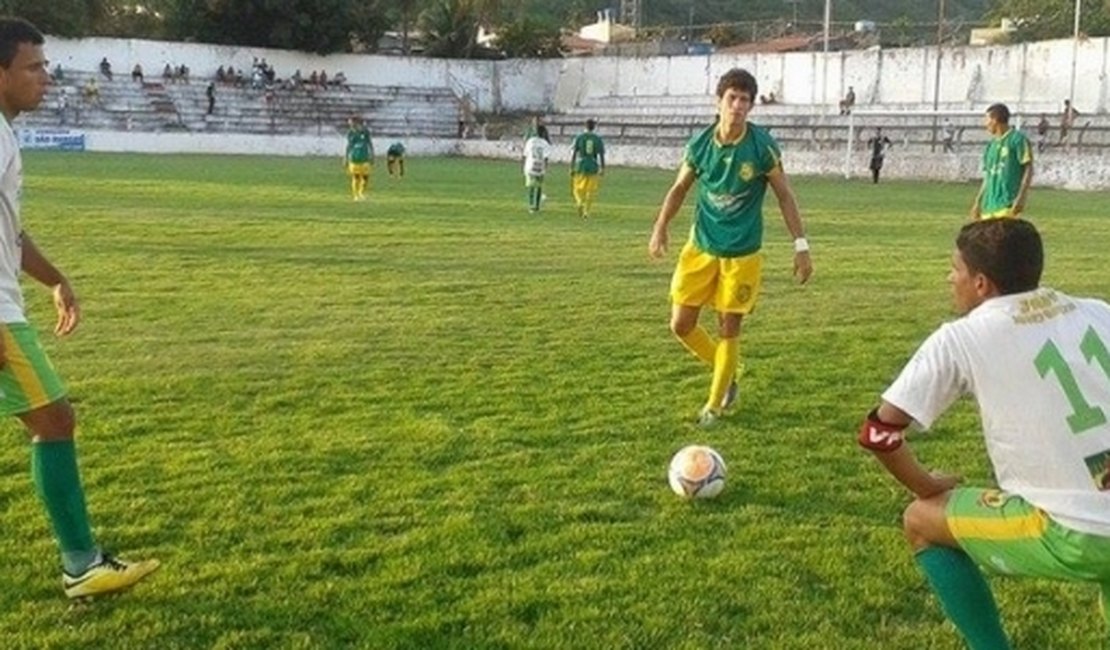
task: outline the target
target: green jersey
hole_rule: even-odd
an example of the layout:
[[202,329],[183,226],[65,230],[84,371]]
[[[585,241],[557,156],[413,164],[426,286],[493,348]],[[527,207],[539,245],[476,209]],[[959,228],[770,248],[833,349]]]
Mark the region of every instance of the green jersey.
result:
[[769,175],[781,171],[781,154],[778,144],[766,129],[748,122],[743,136],[735,143],[723,145],[716,138],[716,125],[711,126],[692,138],[686,146],[684,164],[692,169],[696,177],[696,203],[692,236],[697,247],[704,252],[720,257],[739,257],[757,252],[762,246],[763,222],[762,208]]
[[365,128],[356,128],[349,130],[347,136],[347,158],[349,163],[361,164],[370,162],[373,157],[373,148],[369,131]]
[[602,139],[590,130],[577,135],[573,144],[573,150],[576,156],[575,172],[583,174],[597,174],[600,168],[599,159],[604,157],[604,145]]
[[1007,132],[994,138],[987,146],[984,152],[983,163],[984,186],[980,204],[981,214],[988,216],[1007,210],[1014,204],[1020,190],[1026,165],[1031,164],[1033,159],[1032,149],[1026,136],[1017,129],[1010,128]]
[[393,157],[398,157],[403,156],[405,152],[405,148],[403,144],[399,142],[394,142],[396,143],[391,144],[387,151],[387,155]]

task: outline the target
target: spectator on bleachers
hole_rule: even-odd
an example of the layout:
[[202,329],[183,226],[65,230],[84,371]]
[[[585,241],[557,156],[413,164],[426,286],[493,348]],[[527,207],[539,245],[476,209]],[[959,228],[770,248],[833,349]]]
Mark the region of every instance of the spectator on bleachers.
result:
[[1050,128],[1050,124],[1046,116],[1043,112],[1037,125],[1037,149],[1038,153],[1042,153],[1047,146],[1048,142],[1048,136]]
[[943,151],[947,153],[955,153],[954,144],[956,130],[954,125],[950,118],[946,118],[942,127],[943,141]]
[[264,75],[261,68],[257,66],[253,68],[251,75],[251,88],[255,90],[261,90],[265,87]]
[[59,125],[65,125],[66,123],[69,102],[68,93],[68,88],[64,86],[61,87],[57,101],[57,108],[59,119]]
[[777,99],[775,94],[772,90],[767,96],[761,95],[760,94],[759,99],[761,104],[776,104],[778,100]]
[[318,80],[319,84],[321,88],[326,88],[328,85],[328,76],[325,70],[321,70]]
[[54,83],[58,84],[64,81],[64,72],[61,64],[59,62],[55,67],[51,73],[51,78]]
[[317,71],[313,70],[309,78],[309,85],[316,88],[319,84],[319,75]]
[[132,80],[142,84],[144,80],[143,71],[140,63],[136,63],[131,72],[131,76]]
[[1060,136],[1058,144],[1064,145],[1068,139],[1071,130],[1074,125],[1075,118],[1078,116],[1079,112],[1073,107],[1070,99],[1064,99],[1064,108],[1061,113],[1060,124]]
[[216,76],[216,81],[221,84],[226,82],[226,74],[222,65],[217,69]]
[[190,73],[190,69],[186,64],[182,63],[181,65],[177,67],[175,71],[177,79],[184,83],[189,83]]
[[96,77],[89,77],[82,89],[82,95],[86,104],[93,105],[100,105],[100,90],[95,78]]
[[335,74],[329,84],[347,91],[351,90],[347,83],[347,79],[345,75],[341,70]]
[[295,90],[299,88],[303,84],[303,80],[302,75],[300,69],[296,69],[289,79],[291,89]]
[[850,86],[845,96],[839,103],[839,115],[846,115],[850,114],[856,100],[856,96],[854,91],[854,87]]
[[215,107],[215,84],[211,81],[205,90],[208,103],[207,111],[206,115],[212,115]]
[[173,67],[168,61],[164,66],[162,73],[163,82],[167,85],[174,82],[174,78],[175,76]]
[[103,57],[99,65],[99,71],[104,77],[110,81],[112,80],[112,71],[110,62],[108,61],[107,57]]

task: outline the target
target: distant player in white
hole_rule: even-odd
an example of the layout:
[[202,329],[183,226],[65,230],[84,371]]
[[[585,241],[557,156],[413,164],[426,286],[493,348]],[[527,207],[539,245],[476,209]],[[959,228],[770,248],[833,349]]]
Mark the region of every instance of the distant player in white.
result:
[[[1074,298],[1049,288],[1038,288],[1043,265],[1042,240],[1031,223],[1017,218],[971,222],[959,232],[949,277],[957,310],[964,317],[943,325],[926,340],[862,425],[858,439],[916,498],[904,512],[904,529],[917,561],[945,611],[973,650],[1010,648],[992,594],[979,567],[1003,574],[1099,583],[1105,616],[1110,617],[1110,362],[1110,306],[1100,300]],[[903,429],[914,420],[927,429],[962,394],[970,394],[978,403],[986,446],[1000,489],[957,488],[958,478],[924,470],[903,441]]]
[[530,212],[535,213],[539,211],[543,196],[543,182],[551,149],[546,126],[541,125],[536,128],[536,134],[526,140],[524,146],[524,167],[525,185],[528,191],[528,203]]

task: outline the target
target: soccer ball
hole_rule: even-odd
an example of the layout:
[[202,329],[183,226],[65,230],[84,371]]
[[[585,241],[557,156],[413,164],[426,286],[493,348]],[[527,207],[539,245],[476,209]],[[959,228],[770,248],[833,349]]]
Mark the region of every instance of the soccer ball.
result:
[[680,496],[687,498],[711,498],[717,496],[724,489],[727,468],[720,454],[708,446],[692,445],[683,448],[674,455],[669,466],[668,481],[673,491]]

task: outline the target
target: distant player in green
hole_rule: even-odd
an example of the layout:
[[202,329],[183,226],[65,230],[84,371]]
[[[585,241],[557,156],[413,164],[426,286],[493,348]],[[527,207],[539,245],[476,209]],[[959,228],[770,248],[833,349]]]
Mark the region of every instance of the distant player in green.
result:
[[[767,185],[773,189],[787,228],[793,240],[795,277],[804,284],[813,271],[802,218],[782,164],[778,145],[766,129],[746,121],[758,89],[756,79],[746,70],[735,68],[722,75],[717,86],[717,121],[690,139],[677,177],[665,198],[655,222],[649,244],[649,254],[656,259],[664,255],[668,242],[668,225],[677,214],[689,190],[696,186],[696,202],[691,236],[681,252],[671,283],[671,330],[688,350],[713,369],[708,399],[698,416],[700,426],[711,426],[738,398],[737,374],[741,320],[753,310],[761,287],[763,219],[762,208]],[[715,342],[699,322],[700,310],[707,305],[718,312],[719,340]]]
[[600,177],[604,174],[605,162],[605,150],[603,141],[594,131],[596,127],[596,121],[590,118],[586,123],[586,131],[576,136],[572,148],[571,168],[573,196],[579,217],[588,218],[600,186]]
[[999,103],[989,107],[985,114],[985,127],[993,137],[984,151],[982,168],[983,182],[969,213],[973,220],[1003,217],[1016,217],[1024,212],[1026,202],[1033,174],[1033,159],[1032,148],[1028,139],[1021,131],[1009,126],[1010,112],[1006,105]]
[[349,120],[349,129],[347,135],[347,144],[344,159],[344,165],[351,180],[351,191],[353,200],[360,201],[365,199],[372,169],[373,149],[370,133],[360,116],[352,116]]
[[403,178],[404,174],[404,166],[405,146],[400,142],[395,142],[389,146],[387,153],[387,170],[390,178]]

